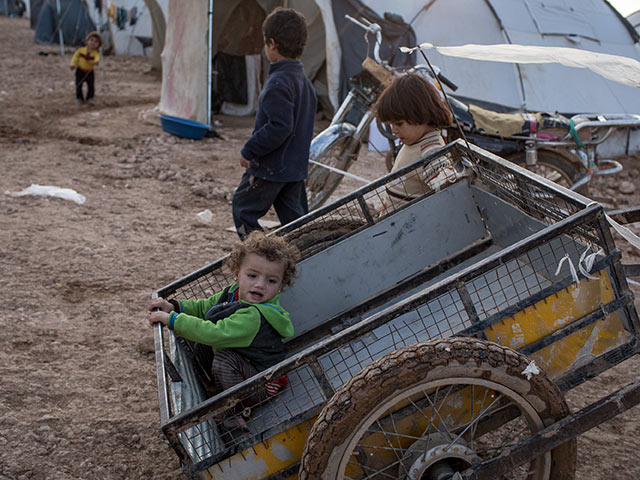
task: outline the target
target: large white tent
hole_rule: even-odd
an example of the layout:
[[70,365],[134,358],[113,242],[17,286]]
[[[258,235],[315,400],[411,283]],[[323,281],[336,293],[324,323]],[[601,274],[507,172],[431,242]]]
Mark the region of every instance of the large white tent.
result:
[[626,17],[628,22],[635,28],[636,32],[640,35],[640,10],[637,11],[631,14]]
[[[640,60],[640,40],[637,34],[617,11],[605,0],[483,0],[407,0],[393,4],[395,11],[403,16],[414,28],[419,43],[428,42],[438,46],[452,46],[470,44],[516,44],[574,48],[622,56]],[[640,113],[640,91],[608,80],[588,71],[555,64],[504,64],[447,57],[431,51],[429,59],[460,87],[456,94],[476,102],[486,102],[514,109],[526,109],[530,111],[557,111],[565,113],[602,112],[615,113]],[[390,7],[386,0],[368,0],[366,4],[380,13]]]
[[[340,66],[342,55],[334,12],[339,2],[365,5],[381,16],[389,10],[402,16],[413,28],[418,43],[427,42],[441,46],[506,43],[576,48],[640,59],[639,37],[631,25],[604,0],[407,0],[391,4],[385,0],[319,0],[315,1],[291,0],[286,4],[303,11],[311,21],[309,47],[324,53],[326,62],[326,88],[334,108],[340,100]],[[431,50],[429,59],[459,86],[457,95],[478,104],[490,104],[507,109],[537,111],[558,111],[564,113],[640,113],[640,94],[636,89],[607,80],[587,70],[568,67],[557,64],[510,64],[445,57]],[[170,0],[167,30],[167,43],[163,56],[164,67],[161,109],[166,113],[203,121],[207,119],[207,64],[208,0],[192,0],[185,2]],[[259,4],[264,9],[282,2],[259,0],[235,0],[236,8]],[[246,24],[243,34],[248,30],[259,29],[259,24]],[[221,0],[213,0],[214,11]],[[214,28],[214,35],[224,26]],[[305,68],[310,62],[304,58]]]

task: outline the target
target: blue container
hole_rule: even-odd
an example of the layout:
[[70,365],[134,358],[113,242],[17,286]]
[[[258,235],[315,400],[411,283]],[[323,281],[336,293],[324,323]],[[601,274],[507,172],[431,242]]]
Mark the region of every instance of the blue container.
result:
[[161,123],[163,131],[181,137],[195,139],[202,139],[211,128],[209,125],[186,119],[168,115],[160,114]]

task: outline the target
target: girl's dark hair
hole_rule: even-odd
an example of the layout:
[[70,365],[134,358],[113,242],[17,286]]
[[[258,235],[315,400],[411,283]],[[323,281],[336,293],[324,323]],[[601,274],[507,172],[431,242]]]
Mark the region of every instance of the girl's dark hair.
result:
[[286,242],[282,237],[274,236],[266,236],[262,231],[252,231],[244,241],[236,243],[225,263],[230,270],[235,273],[239,270],[244,260],[248,254],[253,253],[263,257],[272,262],[281,261],[284,266],[284,270],[282,284],[283,287],[292,285],[296,272],[296,264],[300,255],[298,249],[294,246]]
[[278,51],[284,58],[297,59],[302,55],[307,39],[307,29],[305,17],[300,13],[294,9],[278,7],[271,12],[266,18],[262,26],[265,42],[266,43],[273,40]]
[[421,75],[417,74],[408,74],[397,78],[393,82],[380,96],[376,105],[376,113],[381,122],[386,123],[404,121],[413,125],[421,125],[425,124],[440,129],[449,127],[452,122],[451,114],[445,101],[430,82]]

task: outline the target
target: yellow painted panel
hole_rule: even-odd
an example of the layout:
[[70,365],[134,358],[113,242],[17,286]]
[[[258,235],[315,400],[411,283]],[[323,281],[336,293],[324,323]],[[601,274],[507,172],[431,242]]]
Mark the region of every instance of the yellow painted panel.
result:
[[[315,421],[314,418],[297,425],[282,433],[276,435],[266,440],[211,467],[205,473],[206,478],[212,480],[236,480],[240,479],[253,480],[262,479],[279,472],[288,467],[300,461],[308,434]],[[297,479],[297,474],[288,478],[292,480]]]
[[[584,279],[556,293],[486,329],[485,332],[489,340],[518,349],[531,344],[566,326],[599,308],[603,304],[613,301],[615,297],[607,272],[603,270],[594,275],[599,278],[595,280]],[[619,311],[614,313],[559,340],[529,356],[553,378],[566,373],[571,367],[590,362],[595,357],[614,347],[626,343],[626,336]]]

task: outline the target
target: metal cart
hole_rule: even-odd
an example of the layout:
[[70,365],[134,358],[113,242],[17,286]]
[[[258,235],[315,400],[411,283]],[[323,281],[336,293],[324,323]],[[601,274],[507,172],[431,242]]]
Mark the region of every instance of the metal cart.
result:
[[[297,244],[303,254],[295,284],[281,294],[281,304],[290,312],[297,334],[285,344],[289,355],[283,362],[224,392],[207,398],[197,367],[181,339],[156,325],[155,340],[161,427],[189,477],[215,479],[387,479],[428,480],[452,478],[574,479],[577,435],[640,401],[639,381],[580,411],[571,414],[562,394],[637,353],[639,321],[604,207],[485,151],[457,141],[414,164],[390,174],[274,232]],[[387,187],[401,188],[411,175],[422,175],[444,157],[454,163],[460,180],[429,191],[405,204],[378,212]],[[206,298],[233,281],[221,259],[155,292],[164,298]],[[237,431],[222,428],[218,419],[272,379],[287,374],[289,386],[267,401],[244,412],[247,426]]]

